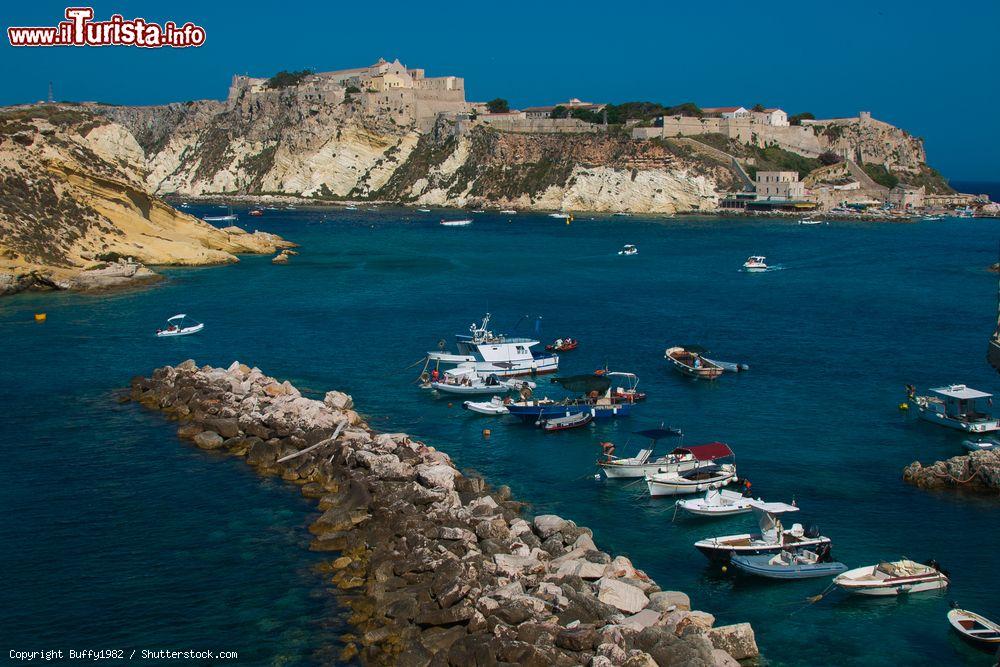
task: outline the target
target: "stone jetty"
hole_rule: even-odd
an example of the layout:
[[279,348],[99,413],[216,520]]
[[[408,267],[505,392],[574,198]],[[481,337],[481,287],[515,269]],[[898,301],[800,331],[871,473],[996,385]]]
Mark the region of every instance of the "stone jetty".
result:
[[1000,492],[1000,450],[970,452],[966,455],[957,456],[925,466],[916,460],[903,470],[903,480],[924,489],[960,488],[969,490],[996,494]]
[[507,486],[491,487],[479,475],[460,473],[447,454],[401,433],[377,433],[356,413],[351,396],[330,390],[321,401],[304,397],[295,387],[235,361],[228,369],[198,366],[191,360],[131,380],[131,397],[148,408],[160,410],[179,421],[178,435],[199,447],[240,456],[261,474],[277,476],[301,487],[302,494],[317,501],[320,514],[311,525],[312,550],[331,553],[323,571],[351,612],[352,633],[346,636],[342,659],[371,664],[416,665],[629,665],[731,666],[758,655],[752,628],[746,623],[715,627],[712,614],[694,610],[686,593],[662,589],[626,558],[599,550],[589,529],[555,515],[521,516],[526,505],[512,498]]

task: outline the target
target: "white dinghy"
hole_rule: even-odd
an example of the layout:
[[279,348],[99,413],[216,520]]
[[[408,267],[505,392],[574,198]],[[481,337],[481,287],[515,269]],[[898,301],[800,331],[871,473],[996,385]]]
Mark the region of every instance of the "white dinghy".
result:
[[806,532],[801,524],[796,523],[786,529],[779,518],[788,513],[798,512],[799,508],[795,505],[778,502],[765,502],[761,500],[750,500],[750,504],[757,518],[760,530],[759,534],[737,534],[703,539],[693,545],[712,562],[728,563],[733,556],[772,554],[788,549],[809,549],[813,550],[831,542],[830,538],[820,535],[818,529],[813,528]]
[[481,377],[478,373],[474,363],[464,363],[455,368],[446,370],[437,381],[429,381],[424,387],[451,394],[478,395],[500,394],[512,391],[519,391],[525,388],[534,389],[537,385],[530,381],[515,379],[503,379],[494,374]]
[[935,562],[925,565],[906,559],[893,562],[882,562],[878,564],[852,569],[837,576],[832,582],[846,592],[874,596],[892,596],[904,593],[912,593],[930,591],[946,588],[949,583],[948,577],[940,570]]
[[192,320],[188,322],[186,314],[178,314],[167,319],[167,327],[164,329],[158,329],[156,333],[156,337],[166,337],[191,335],[200,331],[205,327],[204,323],[196,322]]
[[658,441],[664,438],[683,435],[679,429],[664,428],[662,424],[659,428],[634,432],[634,434],[650,439],[649,447],[641,449],[633,457],[619,457],[614,455],[614,444],[609,442],[601,443],[604,451],[604,458],[596,463],[608,478],[637,478],[660,471],[689,469],[697,466],[698,461],[688,449],[680,448],[662,456],[654,457],[653,454]]
[[503,400],[499,396],[495,396],[489,401],[476,402],[470,401],[463,402],[463,408],[467,410],[481,414],[490,415],[504,415],[510,413]]
[[751,500],[740,493],[723,489],[721,490],[709,490],[704,497],[676,501],[676,507],[683,510],[692,515],[707,517],[723,517],[752,512]]

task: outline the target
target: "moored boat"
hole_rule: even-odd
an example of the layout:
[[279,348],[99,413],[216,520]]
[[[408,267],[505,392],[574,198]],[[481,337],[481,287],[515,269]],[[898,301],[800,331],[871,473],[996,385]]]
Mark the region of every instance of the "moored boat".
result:
[[665,428],[661,424],[660,428],[642,430],[633,433],[650,440],[650,447],[641,449],[633,457],[619,457],[614,455],[615,445],[609,442],[602,443],[603,458],[596,463],[608,478],[638,478],[660,470],[681,469],[689,469],[697,466],[699,461],[688,449],[679,448],[665,455],[653,458],[653,453],[659,440],[683,435],[679,429]]
[[448,370],[440,374],[436,380],[432,378],[422,386],[444,393],[472,395],[480,395],[499,394],[526,388],[532,389],[536,387],[535,383],[524,380],[510,379],[502,379],[493,373],[482,378],[477,372],[475,366],[470,362]]
[[249,211],[249,215],[255,217],[259,217],[263,216],[263,210],[259,208],[256,208]]
[[554,341],[554,342],[545,346],[545,349],[549,351],[564,352],[573,350],[577,348],[579,344],[578,340],[571,338],[561,338]]
[[703,517],[724,517],[752,512],[750,499],[737,492],[722,489],[720,490],[710,490],[702,497],[676,501],[676,507],[692,515]]
[[480,377],[486,377],[492,374],[502,377],[551,373],[558,370],[559,356],[551,353],[533,353],[532,348],[540,343],[532,338],[514,337],[493,333],[489,328],[490,315],[488,312],[480,325],[474,323],[469,327],[470,335],[455,336],[458,349],[456,355],[446,351],[444,340],[440,344],[441,350],[428,352],[423,373],[431,366],[438,370],[442,366],[455,366],[470,363]]
[[736,471],[735,464],[713,464],[697,467],[686,471],[682,471],[647,474],[646,481],[650,496],[655,497],[692,494],[712,489],[718,489],[736,480]]
[[796,505],[777,502],[766,502],[756,499],[750,501],[751,507],[758,521],[760,532],[756,534],[738,534],[702,539],[693,545],[712,562],[727,563],[734,556],[747,555],[774,554],[786,549],[807,549],[814,550],[821,545],[831,543],[830,538],[820,535],[818,529],[812,528],[807,531],[797,522],[787,529],[783,527],[780,517],[785,514],[800,511]]
[[846,571],[847,566],[832,559],[829,544],[825,544],[813,549],[783,550],[775,554],[732,556],[730,563],[743,573],[766,578],[784,580],[796,580],[837,575]]
[[950,625],[962,638],[978,648],[994,653],[1000,646],[1000,625],[977,613],[959,608],[956,606],[948,612],[947,617]]
[[1000,420],[980,408],[980,401],[987,400],[991,401],[992,394],[967,387],[964,383],[929,389],[933,395],[927,396],[914,396],[910,387],[911,400],[918,410],[922,419],[947,427],[972,433],[986,433],[1000,430]]
[[865,566],[846,571],[835,578],[833,583],[846,592],[874,596],[889,596],[945,589],[949,583],[949,579],[934,563],[926,565],[905,559],[894,562],[881,562],[875,565]]
[[464,226],[471,225],[473,221],[470,219],[462,219],[458,220],[441,220],[439,224],[443,226]]
[[724,370],[721,366],[705,358],[700,353],[678,346],[667,348],[664,357],[669,360],[677,371],[690,377],[713,380],[723,374]]
[[582,412],[543,420],[538,423],[545,431],[550,432],[565,430],[583,427],[592,422],[594,418],[589,412]]
[[489,401],[480,401],[482,402],[467,401],[463,402],[463,408],[476,413],[490,415],[504,415],[508,413],[505,403],[505,399],[501,399],[499,396],[495,396]]
[[971,452],[980,451],[990,451],[1000,449],[1000,439],[984,437],[973,440],[964,440],[962,444],[964,448]]

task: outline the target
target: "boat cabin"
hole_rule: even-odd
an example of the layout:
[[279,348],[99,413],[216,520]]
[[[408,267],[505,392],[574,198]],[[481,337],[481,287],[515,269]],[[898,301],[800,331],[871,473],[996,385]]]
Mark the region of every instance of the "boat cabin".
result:
[[971,423],[977,421],[992,420],[992,415],[980,409],[980,401],[991,399],[991,394],[970,388],[963,384],[957,384],[944,387],[932,388],[930,391],[940,397],[940,411],[945,417]]

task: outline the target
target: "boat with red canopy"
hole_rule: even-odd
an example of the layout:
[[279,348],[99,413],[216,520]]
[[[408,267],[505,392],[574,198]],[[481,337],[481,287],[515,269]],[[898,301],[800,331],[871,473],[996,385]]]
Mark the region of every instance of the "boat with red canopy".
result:
[[720,488],[736,480],[736,470],[735,463],[718,463],[720,459],[735,458],[734,453],[727,444],[720,442],[713,442],[708,444],[676,448],[673,453],[686,453],[699,464],[689,470],[677,470],[647,474],[645,477],[650,496],[686,495]]

